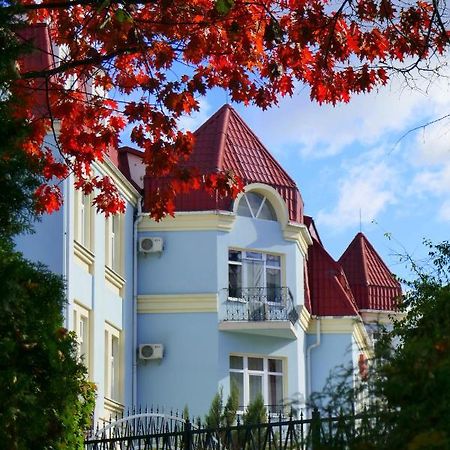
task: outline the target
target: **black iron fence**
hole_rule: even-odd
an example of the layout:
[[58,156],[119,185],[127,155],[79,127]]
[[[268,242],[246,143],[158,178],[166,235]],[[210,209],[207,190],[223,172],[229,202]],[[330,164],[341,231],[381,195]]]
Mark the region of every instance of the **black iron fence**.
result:
[[323,450],[327,449],[342,450],[353,448],[366,448],[365,444],[370,444],[373,437],[373,430],[377,430],[376,418],[365,413],[353,415],[341,415],[337,417],[322,417],[316,409],[309,418],[304,418],[302,414],[297,419],[292,416],[284,419],[280,416],[277,420],[270,420],[266,423],[258,424],[246,424],[238,423],[234,426],[215,428],[208,428],[177,416],[155,413],[136,414],[108,423],[85,440],[85,450],[170,450]]
[[228,292],[228,296],[225,305],[225,321],[271,321],[269,320],[285,321],[289,320],[293,324],[298,320],[299,316],[294,306],[292,295],[288,287],[254,287],[250,288],[241,288]]

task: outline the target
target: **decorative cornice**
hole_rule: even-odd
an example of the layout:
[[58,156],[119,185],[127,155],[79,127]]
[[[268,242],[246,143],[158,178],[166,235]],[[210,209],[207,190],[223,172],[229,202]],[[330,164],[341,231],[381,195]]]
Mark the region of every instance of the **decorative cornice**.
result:
[[217,293],[202,293],[198,294],[195,293],[191,294],[176,294],[154,295],[142,295],[138,296],[138,313],[144,314],[147,313],[214,313],[218,311],[218,306]]
[[406,317],[406,313],[397,311],[371,310],[360,310],[361,315],[364,322],[367,323],[379,324],[383,325],[392,324],[394,320],[402,320]]
[[345,316],[341,317],[333,316],[327,317],[313,317],[309,325],[308,333],[316,333],[318,320],[320,320],[320,331],[324,334],[352,334],[360,350],[360,351],[364,353],[366,357],[370,358],[372,355],[372,348],[371,343],[363,322],[359,316]]
[[356,316],[345,316],[341,317],[333,316],[328,316],[326,317],[313,317],[309,324],[308,333],[316,333],[317,322],[320,318],[321,333],[352,333],[355,322],[359,320]]
[[94,162],[94,166],[101,174],[109,177],[113,180],[121,195],[129,202],[136,207],[138,202],[141,197],[139,193],[120,171],[107,156],[102,162]]
[[366,329],[362,321],[355,321],[353,329],[353,335],[358,346],[360,350],[364,354],[366,358],[371,359],[373,356],[373,347],[371,341],[369,337]]
[[283,229],[283,235],[284,239],[288,240],[295,241],[303,255],[303,256],[307,256],[308,246],[312,244],[312,239],[307,228],[304,224],[300,224],[289,222]]
[[142,214],[142,219],[139,224],[139,231],[208,231],[212,230],[221,231],[231,231],[236,218],[233,213],[222,211],[203,211],[201,212],[179,212],[173,217],[167,217],[158,222],[155,221],[146,214]]
[[123,278],[117,273],[109,267],[105,265],[105,277],[106,281],[110,282],[114,287],[118,289],[120,295],[122,296],[122,290],[126,282],[127,281]]
[[305,306],[306,305],[302,305],[298,308],[300,309],[299,314],[299,323],[302,329],[306,332],[308,331],[309,326],[311,318],[311,315]]
[[89,250],[81,244],[78,241],[74,240],[74,245],[73,247],[75,256],[84,264],[88,266],[88,270],[91,271],[95,258],[95,255]]

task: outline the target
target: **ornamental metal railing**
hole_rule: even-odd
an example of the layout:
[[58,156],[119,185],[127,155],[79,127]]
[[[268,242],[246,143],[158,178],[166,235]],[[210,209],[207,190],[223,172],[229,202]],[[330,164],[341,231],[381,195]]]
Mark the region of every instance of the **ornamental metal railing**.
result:
[[268,418],[267,423],[245,423],[238,417],[236,425],[216,428],[208,428],[199,422],[192,422],[179,416],[165,417],[160,414],[134,414],[111,423],[87,437],[85,441],[85,450],[123,450],[127,449],[144,450],[323,450],[347,450],[351,448],[369,448],[374,438],[379,438],[388,430],[382,429],[376,416],[365,413],[349,415],[329,416],[321,416],[318,410],[314,410],[308,419],[301,414],[296,418],[292,415],[275,419]]
[[289,321],[294,325],[299,317],[298,313],[294,306],[293,297],[288,287],[273,287],[269,288],[263,287],[252,287],[250,288],[243,288],[231,289],[227,291],[227,298],[225,301],[225,314],[224,321]]

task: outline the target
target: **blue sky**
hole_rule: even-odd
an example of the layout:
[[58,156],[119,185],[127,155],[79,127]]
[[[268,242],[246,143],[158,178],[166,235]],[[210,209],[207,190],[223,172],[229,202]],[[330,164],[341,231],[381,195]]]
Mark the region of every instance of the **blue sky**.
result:
[[[404,80],[395,79],[387,86],[369,94],[353,97],[349,104],[334,106],[311,104],[306,89],[300,90],[291,98],[281,100],[279,106],[263,112],[255,107],[233,106],[297,183],[304,200],[306,214],[313,216],[324,244],[332,256],[337,259],[361,228],[391,269],[400,276],[407,277],[409,272],[397,256],[406,252],[416,260],[421,260],[426,254],[422,241],[425,237],[437,243],[450,238],[450,118],[402,136],[411,130],[450,113],[449,79],[443,77],[430,83],[426,80],[419,80],[414,89],[406,86]],[[194,130],[228,100],[223,91],[214,91],[201,100],[200,112],[183,121],[183,127]]]

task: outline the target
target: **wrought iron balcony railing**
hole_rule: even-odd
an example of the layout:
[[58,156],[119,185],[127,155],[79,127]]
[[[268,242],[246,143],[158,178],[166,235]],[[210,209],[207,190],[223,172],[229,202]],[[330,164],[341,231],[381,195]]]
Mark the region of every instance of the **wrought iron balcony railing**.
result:
[[228,290],[228,295],[225,306],[225,321],[290,321],[293,325],[297,321],[299,317],[294,305],[292,295],[288,287],[267,288],[263,287],[254,287],[252,288],[241,288]]

